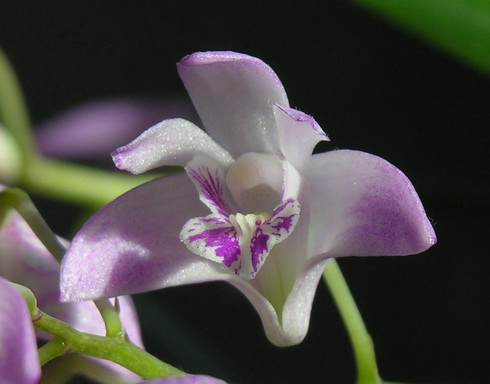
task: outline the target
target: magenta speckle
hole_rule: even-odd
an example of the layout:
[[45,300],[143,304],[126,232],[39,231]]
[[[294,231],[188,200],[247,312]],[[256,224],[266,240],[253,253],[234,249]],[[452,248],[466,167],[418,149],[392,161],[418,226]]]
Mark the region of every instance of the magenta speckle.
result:
[[200,167],[197,169],[191,169],[189,174],[194,180],[198,182],[200,191],[207,201],[215,207],[218,214],[222,216],[230,216],[231,211],[223,198],[223,187],[219,173],[219,168],[213,175],[209,168],[205,167]]
[[263,233],[262,229],[259,226],[256,230],[252,239],[251,238],[251,243],[250,250],[251,248],[252,265],[255,273],[257,272],[259,263],[263,260],[263,255],[269,253],[268,241],[270,236]]
[[279,217],[278,220],[277,225],[270,226],[280,232],[283,228],[288,233],[295,223],[293,221],[293,217],[294,219],[297,215],[296,214],[292,214],[292,215],[285,217]]
[[196,235],[188,237],[190,243],[201,240],[204,240],[205,246],[214,248],[215,255],[223,259],[223,264],[229,267],[240,257],[240,251],[237,234],[233,227],[226,227],[222,228],[217,228],[206,230]]

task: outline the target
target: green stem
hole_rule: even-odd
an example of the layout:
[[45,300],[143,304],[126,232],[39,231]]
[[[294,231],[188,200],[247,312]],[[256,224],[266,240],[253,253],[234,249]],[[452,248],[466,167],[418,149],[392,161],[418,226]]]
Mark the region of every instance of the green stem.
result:
[[176,368],[159,360],[155,357],[133,344],[129,341],[122,338],[113,338],[94,335],[78,331],[67,324],[44,313],[39,310],[39,315],[33,318],[33,322],[36,327],[54,335],[62,340],[67,351],[83,354],[112,361],[130,370],[146,379],[159,377],[176,376],[181,376],[185,373]]
[[[94,302],[102,317],[105,325],[107,337],[116,337],[125,338],[126,333],[120,319],[119,312],[117,308],[113,306],[109,299],[102,299],[94,301]],[[118,298],[115,298],[117,307],[118,305]]]
[[[26,189],[39,194],[78,204],[82,203],[89,208],[98,208],[106,204],[134,187],[166,174],[154,175],[144,175],[136,176],[92,168],[72,163],[43,158],[39,158],[27,168],[22,184]],[[167,174],[174,173],[177,167],[169,167]]]
[[353,348],[357,369],[357,384],[381,384],[378,373],[374,348],[371,338],[365,326],[360,313],[335,258],[328,261],[323,277],[333,297],[345,325]]
[[51,340],[38,349],[39,358],[41,366],[45,364],[55,358],[63,355],[66,351],[66,347],[63,342],[63,341],[60,337],[56,337]]
[[12,66],[1,48],[0,51],[0,120],[5,127],[9,130],[20,148],[23,164],[26,165],[31,162],[31,158],[35,156],[37,152],[30,132],[31,124],[28,115],[26,104],[22,93],[21,88]]
[[135,382],[128,377],[122,376],[120,373],[107,366],[103,365],[96,361],[85,356],[76,354],[66,355],[61,359],[55,360],[44,366],[40,384],[50,384],[54,383],[61,384],[75,382],[71,379],[76,375],[81,375],[91,380],[90,382],[117,384],[130,384]]
[[0,192],[0,223],[4,215],[7,215],[10,210],[15,210],[19,213],[39,239],[53,256],[59,261],[61,261],[65,252],[65,248],[59,241],[55,234],[51,230],[37,209],[28,195],[23,191],[17,188],[9,188]]

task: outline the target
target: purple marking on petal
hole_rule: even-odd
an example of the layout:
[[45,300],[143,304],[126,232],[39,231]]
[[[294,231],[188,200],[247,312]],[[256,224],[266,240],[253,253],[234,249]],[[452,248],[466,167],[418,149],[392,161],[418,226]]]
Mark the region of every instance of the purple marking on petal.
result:
[[273,211],[271,220],[276,217],[289,206],[295,202],[296,202],[296,200],[291,198],[289,198],[276,207]]
[[206,247],[210,247],[214,248],[214,254],[218,257],[222,258],[223,264],[229,267],[236,261],[237,261],[240,255],[240,249],[238,245],[238,239],[237,234],[233,227],[225,227],[223,228],[218,228],[206,230],[198,234],[189,237],[189,243],[191,244],[196,241],[203,240]]
[[296,218],[297,214],[291,214],[293,215],[278,218],[280,221],[276,224],[278,225],[272,225],[270,226],[280,232],[282,230],[280,229],[285,229],[287,233],[289,233],[291,228],[297,223],[292,220],[297,220]]
[[234,226],[230,224],[229,218],[220,217],[216,215],[210,215],[205,217],[191,219],[185,224],[180,234],[181,240],[188,248],[192,252],[207,259],[224,265],[228,267],[236,267],[236,263],[239,259],[241,253],[239,243],[238,235]]
[[[297,222],[299,218],[299,203],[294,199],[290,198],[284,202],[274,210],[271,218],[266,222],[271,225],[272,228],[279,232],[276,236],[280,236],[281,230],[285,230],[287,234],[293,229]],[[292,213],[289,215],[281,216],[279,215],[286,210]],[[273,222],[276,225],[272,225]]]
[[251,248],[252,266],[255,273],[259,272],[258,271],[259,265],[263,262],[265,257],[269,254],[270,250],[268,244],[270,236],[263,233],[263,230],[259,227],[255,232],[253,237],[251,241]]
[[[210,159],[208,158],[198,157],[186,166],[186,171],[198,189],[201,200],[209,207],[212,212],[227,217],[231,214],[231,210],[223,197],[224,174],[219,165]],[[197,163],[201,164],[196,167],[193,166]]]
[[201,218],[202,221],[206,223],[210,223],[219,225],[224,224],[229,224],[230,222],[227,218],[223,216],[223,217],[210,216],[208,217]]
[[257,221],[255,231],[251,241],[250,249],[251,253],[251,261],[253,270],[252,277],[257,273],[275,244],[282,242],[291,234],[299,219],[300,208],[298,202],[293,199],[289,199],[274,209],[272,217],[264,222]]

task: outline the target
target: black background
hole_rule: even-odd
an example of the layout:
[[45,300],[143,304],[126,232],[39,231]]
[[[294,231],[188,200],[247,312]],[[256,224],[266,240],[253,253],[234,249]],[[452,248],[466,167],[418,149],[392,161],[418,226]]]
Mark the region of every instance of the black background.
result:
[[[0,42],[18,72],[35,124],[79,103],[107,97],[186,95],[175,69],[175,62],[190,52],[205,50],[234,50],[263,58],[277,73],[286,87],[291,105],[314,116],[333,141],[320,149],[351,148],[378,154],[402,169],[415,185],[436,228],[439,243],[425,254],[401,258],[352,258],[339,261],[375,342],[381,375],[387,380],[433,383],[488,383],[489,311],[489,207],[490,185],[486,163],[489,142],[490,107],[490,85],[489,78],[364,10],[340,0],[320,2],[218,2],[154,1],[125,3],[115,2],[8,2],[0,4]],[[258,317],[243,296],[222,282],[169,289],[148,295],[136,295],[147,348],[159,357],[190,372],[212,374],[237,383],[353,383],[355,372],[347,336],[328,292],[321,284],[314,304],[311,327],[304,344],[282,350],[271,345],[264,336]],[[56,231],[66,235],[67,222],[76,208],[39,199],[40,208]]]

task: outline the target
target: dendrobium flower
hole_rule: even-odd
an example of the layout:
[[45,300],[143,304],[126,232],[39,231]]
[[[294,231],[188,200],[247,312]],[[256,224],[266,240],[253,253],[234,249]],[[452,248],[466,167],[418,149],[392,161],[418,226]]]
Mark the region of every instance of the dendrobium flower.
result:
[[272,69],[259,59],[233,52],[207,52],[188,55],[178,65],[178,70],[207,132],[183,119],[165,120],[149,129],[132,142],[112,153],[116,166],[136,174],[164,165],[179,165],[185,168],[186,174],[173,175],[138,187],[110,203],[89,220],[75,238],[63,262],[61,280],[63,299],[67,301],[99,298],[214,280],[225,280],[241,290],[259,312],[269,340],[278,345],[298,344],[307,332],[314,293],[328,259],[333,257],[375,255],[406,255],[422,252],[435,243],[436,237],[413,186],[402,172],[381,158],[363,152],[344,150],[312,155],[315,144],[328,138],[312,117],[290,107],[282,84]]
[[[27,287],[35,294],[40,309],[48,314],[66,322],[79,331],[100,335],[105,335],[105,325],[99,312],[93,302],[67,303],[60,302],[60,265],[44,246],[17,212],[10,211],[0,224],[0,277],[4,278]],[[134,306],[129,296],[119,297],[121,320],[130,340],[136,344],[142,346],[139,324]],[[104,365],[129,383],[133,383],[140,378],[121,366],[106,360],[94,359]],[[37,329],[37,336],[41,339],[47,340],[52,336]],[[0,184],[0,190],[5,189]]]
[[30,314],[23,298],[8,281],[0,277],[0,382],[6,384],[16,384],[20,383],[29,384],[33,384],[38,383],[41,375],[41,370],[37,350],[36,340]]

